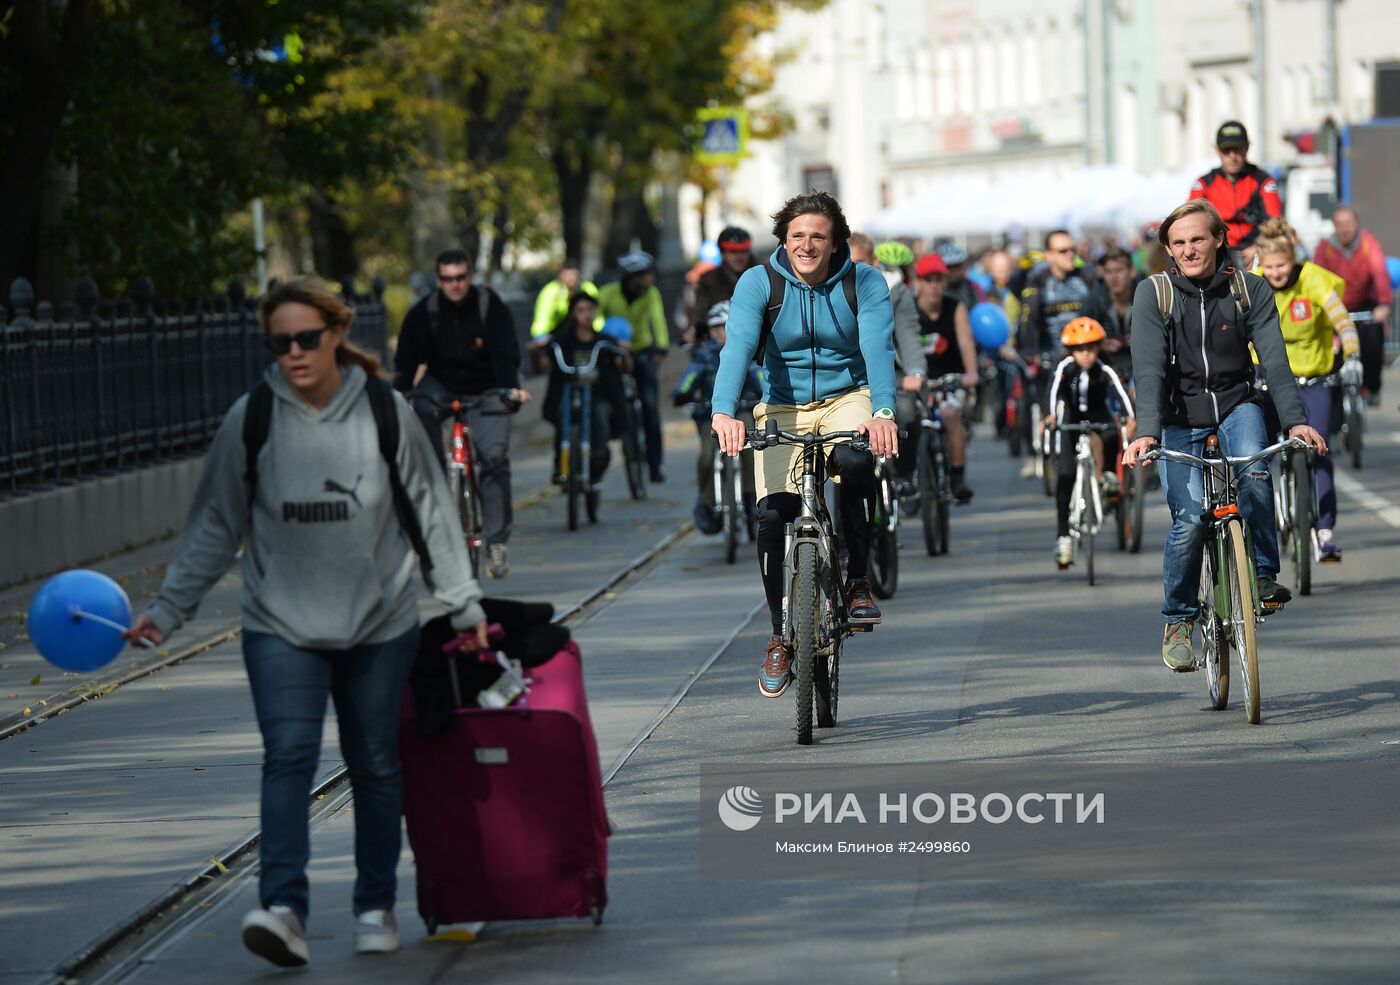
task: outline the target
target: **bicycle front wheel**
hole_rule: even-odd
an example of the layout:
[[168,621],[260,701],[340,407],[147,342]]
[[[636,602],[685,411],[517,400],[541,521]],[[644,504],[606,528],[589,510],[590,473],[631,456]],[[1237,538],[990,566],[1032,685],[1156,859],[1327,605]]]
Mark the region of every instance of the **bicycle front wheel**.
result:
[[1346,402],[1347,406],[1345,417],[1346,446],[1350,456],[1353,469],[1360,470],[1362,466],[1363,424],[1361,405],[1361,399],[1359,394],[1349,398]]
[[640,502],[646,498],[645,456],[638,439],[638,424],[629,413],[626,428],[622,437],[622,447],[625,473],[631,498]]
[[575,428],[570,437],[570,446],[568,450],[568,466],[565,478],[565,489],[567,505],[567,521],[569,530],[578,530],[581,500],[584,494],[581,470],[590,466],[588,462],[582,460],[577,454],[582,445],[582,436],[581,429]]
[[1215,606],[1217,577],[1213,560],[1216,545],[1208,540],[1204,550],[1200,589],[1200,608],[1198,618],[1201,627],[1202,643],[1202,660],[1206,670],[1208,693],[1215,710],[1224,710],[1228,703],[1229,685],[1229,652],[1226,623]]
[[726,563],[732,564],[736,563],[739,538],[739,507],[736,489],[738,470],[733,459],[729,456],[722,456],[721,471],[721,508],[723,517]]
[[814,686],[814,677],[819,628],[818,595],[818,560],[816,544],[809,541],[797,543],[794,552],[794,562],[789,603],[795,632],[793,669],[795,678],[797,743],[806,746],[812,742]]
[[1257,646],[1257,627],[1254,603],[1253,567],[1249,558],[1243,522],[1236,518],[1226,525],[1227,576],[1230,600],[1229,626],[1232,643],[1238,656],[1244,690],[1244,699],[1247,722],[1257,724],[1260,719],[1260,685]]
[[448,468],[447,477],[450,497],[457,507],[460,528],[463,532],[474,577],[480,578],[481,556],[482,549],[481,536],[480,505],[462,468],[453,462]]
[[1292,552],[1296,587],[1300,595],[1311,595],[1311,568],[1313,545],[1314,505],[1310,471],[1307,457],[1302,454],[1294,454],[1289,461],[1290,474],[1288,480],[1292,486]]
[[920,503],[920,516],[927,553],[932,557],[940,553],[941,528],[938,515],[939,486],[936,471],[936,458],[937,454],[936,439],[926,436],[920,443],[917,470],[917,480]]
[[1139,465],[1130,470],[1130,479],[1125,484],[1125,494],[1129,497],[1124,508],[1128,530],[1128,550],[1131,554],[1140,552],[1142,539],[1144,505],[1147,483],[1147,467]]
[[883,477],[877,482],[868,571],[869,579],[873,593],[882,600],[893,597],[897,588],[899,568],[897,533],[891,528],[892,506],[892,495],[887,477]]

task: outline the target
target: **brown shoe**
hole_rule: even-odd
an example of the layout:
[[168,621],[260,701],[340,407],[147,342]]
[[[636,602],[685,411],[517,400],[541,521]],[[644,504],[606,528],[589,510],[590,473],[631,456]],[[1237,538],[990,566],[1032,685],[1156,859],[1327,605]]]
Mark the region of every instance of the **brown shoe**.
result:
[[852,579],[847,586],[847,602],[849,617],[852,623],[865,624],[874,624],[881,622],[882,614],[876,603],[867,579]]
[[760,692],[764,697],[775,698],[785,693],[791,681],[791,654],[779,635],[774,634],[765,648],[765,656],[760,671],[759,680]]

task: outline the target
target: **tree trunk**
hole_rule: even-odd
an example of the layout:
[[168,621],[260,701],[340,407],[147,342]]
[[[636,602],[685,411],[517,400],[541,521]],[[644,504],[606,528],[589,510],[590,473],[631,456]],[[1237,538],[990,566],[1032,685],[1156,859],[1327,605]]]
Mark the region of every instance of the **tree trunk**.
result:
[[22,95],[10,109],[15,118],[8,146],[0,156],[0,214],[5,217],[6,235],[0,237],[0,284],[7,285],[17,276],[35,277],[39,249],[38,214],[46,168],[85,58],[89,0],[47,1],[8,5],[11,13],[8,38],[0,46],[0,59],[17,68]]
[[585,219],[592,173],[592,159],[586,149],[581,153],[561,144],[556,146],[552,153],[559,189],[565,257],[582,261],[585,247]]
[[640,247],[656,256],[659,242],[659,230],[647,209],[643,188],[618,188],[615,193],[605,255],[609,263],[631,249],[634,239]]
[[338,282],[345,277],[355,277],[359,266],[353,235],[346,222],[344,213],[329,195],[314,192],[307,201],[314,267],[319,275]]
[[509,230],[509,208],[502,195],[502,202],[496,209],[492,220],[493,232],[488,261],[488,274],[493,275],[503,269],[503,263],[504,253],[510,239]]

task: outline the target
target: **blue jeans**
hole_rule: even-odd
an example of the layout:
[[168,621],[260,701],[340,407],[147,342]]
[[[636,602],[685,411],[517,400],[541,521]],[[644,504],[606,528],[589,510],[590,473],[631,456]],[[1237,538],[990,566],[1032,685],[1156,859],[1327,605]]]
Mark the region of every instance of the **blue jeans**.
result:
[[[1199,587],[1205,531],[1202,522],[1203,479],[1201,469],[1173,462],[1158,461],[1159,474],[1173,520],[1164,551],[1164,616],[1168,622],[1196,619],[1199,609]],[[1250,530],[1257,576],[1275,578],[1280,568],[1270,476],[1267,462],[1256,462],[1242,473],[1237,467],[1239,508]],[[1201,456],[1206,438],[1213,430],[1219,434],[1223,454],[1234,457],[1253,455],[1269,444],[1262,410],[1258,404],[1244,403],[1232,410],[1217,428],[1163,427],[1162,447]]]
[[349,770],[354,797],[356,879],[353,896],[354,913],[393,908],[396,896],[396,871],[401,848],[402,781],[397,749],[401,696],[418,647],[418,628],[395,639],[339,651],[302,649],[273,634],[245,631],[243,638],[244,657],[264,746],[261,792],[261,872],[259,889],[261,906],[286,905],[304,919],[308,911],[309,795],[320,756],[327,695],[334,699],[339,724],[340,748]]

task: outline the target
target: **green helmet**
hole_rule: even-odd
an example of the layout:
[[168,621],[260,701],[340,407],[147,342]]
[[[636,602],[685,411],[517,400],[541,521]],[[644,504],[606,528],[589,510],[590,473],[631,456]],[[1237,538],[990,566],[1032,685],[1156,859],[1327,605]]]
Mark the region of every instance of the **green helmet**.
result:
[[898,268],[903,268],[914,262],[914,255],[911,249],[903,243],[896,241],[885,241],[876,246],[874,253],[876,260],[883,265]]

